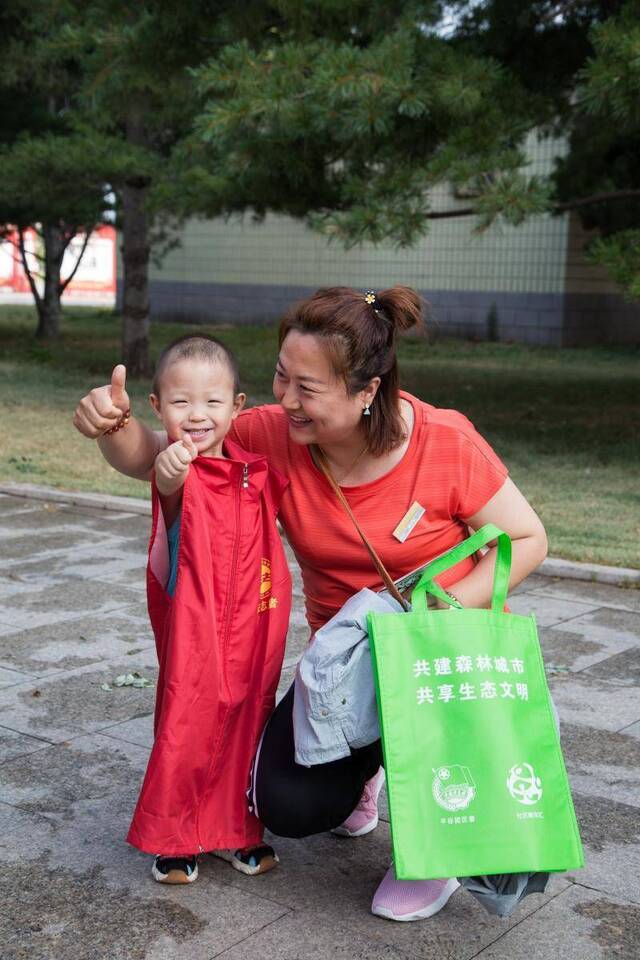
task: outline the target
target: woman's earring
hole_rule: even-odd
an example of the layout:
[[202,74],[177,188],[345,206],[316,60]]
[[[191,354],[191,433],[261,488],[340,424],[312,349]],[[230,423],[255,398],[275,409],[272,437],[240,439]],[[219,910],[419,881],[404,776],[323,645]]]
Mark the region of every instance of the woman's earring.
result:
[[370,405],[371,404],[367,403],[364,408],[363,412],[363,416],[371,416],[370,409],[369,410]]

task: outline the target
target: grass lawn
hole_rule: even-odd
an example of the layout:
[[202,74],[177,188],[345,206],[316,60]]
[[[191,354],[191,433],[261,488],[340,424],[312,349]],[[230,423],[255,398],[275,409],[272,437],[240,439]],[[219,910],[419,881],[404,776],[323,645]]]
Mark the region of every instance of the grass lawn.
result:
[[[640,567],[640,487],[638,480],[640,441],[640,350],[631,348],[562,349],[444,340],[431,344],[422,339],[404,340],[400,352],[402,387],[437,406],[457,408],[468,416],[507,464],[513,477],[543,519],[549,535],[551,555],[572,559],[632,567]],[[35,312],[25,307],[0,307],[0,481],[43,483],[62,488],[147,496],[146,486],[116,474],[103,461],[96,446],[80,436],[70,424],[77,400],[92,387],[107,382],[113,365],[119,361],[120,320],[110,312],[82,309],[64,311],[62,339],[54,345],[34,340]],[[211,328],[240,358],[243,385],[251,404],[272,400],[270,386],[276,352],[276,330],[272,327]],[[150,424],[157,423],[149,411],[147,382],[127,382],[135,413]],[[154,356],[167,341],[191,329],[183,325],[156,324],[151,331]]]

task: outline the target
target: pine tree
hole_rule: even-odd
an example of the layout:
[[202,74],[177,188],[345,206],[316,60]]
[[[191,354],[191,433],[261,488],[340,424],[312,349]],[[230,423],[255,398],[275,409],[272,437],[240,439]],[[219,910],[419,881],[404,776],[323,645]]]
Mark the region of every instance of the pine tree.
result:
[[[432,219],[472,215],[480,231],[499,219],[516,226],[531,215],[575,209],[585,224],[600,230],[591,254],[610,266],[629,291],[634,289],[638,251],[638,64],[640,60],[639,1],[509,0],[447,4],[448,28],[441,3],[402,3],[372,13],[347,5],[281,2],[285,20],[258,49],[244,41],[229,46],[197,72],[205,103],[195,129],[208,166],[218,175],[210,209],[278,211],[305,218],[315,228],[347,245],[368,241],[409,245],[426,232]],[[527,169],[524,140],[532,130],[567,134],[570,152],[550,177],[532,176]],[[471,199],[466,208],[432,206],[433,187],[449,182]],[[330,33],[321,17],[326,8],[334,14]]]

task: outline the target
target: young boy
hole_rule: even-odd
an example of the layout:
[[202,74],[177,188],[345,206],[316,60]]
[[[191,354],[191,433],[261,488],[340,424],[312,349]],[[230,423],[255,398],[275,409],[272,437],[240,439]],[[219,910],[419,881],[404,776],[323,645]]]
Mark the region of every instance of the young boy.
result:
[[127,840],[143,851],[156,854],[152,869],[153,879],[163,883],[191,883],[198,877],[197,853],[212,852],[247,874],[265,873],[279,861],[272,847],[262,844],[263,826],[250,811],[246,797],[252,762],[263,727],[272,710],[283,657],[291,598],[291,579],[274,518],[287,481],[270,468],[264,458],[247,452],[224,438],[246,399],[239,391],[236,361],[223,344],[207,336],[186,336],[169,345],[160,356],[149,400],[168,433],[169,447],[157,456],[152,484],[153,521],[147,573],[148,606],[160,663],[155,715],[155,741]]

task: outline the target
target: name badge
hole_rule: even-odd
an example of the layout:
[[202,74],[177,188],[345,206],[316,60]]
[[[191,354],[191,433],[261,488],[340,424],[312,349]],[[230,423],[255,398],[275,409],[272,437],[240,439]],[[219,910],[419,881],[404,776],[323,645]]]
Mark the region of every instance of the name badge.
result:
[[402,543],[406,540],[414,528],[425,512],[425,508],[420,505],[417,501],[414,501],[407,512],[402,519],[393,532],[393,536]]

